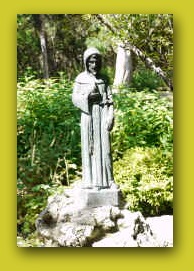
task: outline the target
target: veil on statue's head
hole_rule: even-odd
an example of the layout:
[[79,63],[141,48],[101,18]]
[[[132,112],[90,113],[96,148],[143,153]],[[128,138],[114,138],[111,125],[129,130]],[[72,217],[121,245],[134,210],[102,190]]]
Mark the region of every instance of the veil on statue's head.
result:
[[87,61],[91,55],[95,55],[94,54],[99,56],[101,59],[101,54],[99,50],[98,49],[94,47],[89,47],[91,48],[86,49],[84,53],[83,58],[85,69],[87,69]]

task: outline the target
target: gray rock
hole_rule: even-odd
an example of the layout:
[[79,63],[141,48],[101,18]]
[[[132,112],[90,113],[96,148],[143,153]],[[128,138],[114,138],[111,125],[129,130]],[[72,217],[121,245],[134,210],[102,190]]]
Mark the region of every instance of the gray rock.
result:
[[78,187],[74,186],[70,189],[66,189],[61,195],[57,194],[49,198],[47,207],[39,216],[36,222],[37,231],[44,241],[45,247],[129,247],[171,247],[173,244],[172,232],[173,234],[173,223],[172,216],[165,216],[145,219],[140,212],[131,212],[125,208],[121,209],[118,207],[109,205],[90,208],[79,208],[78,199],[75,195],[77,195],[75,191]]
[[37,231],[45,240],[45,246],[71,246],[76,247],[85,246],[89,246],[96,240],[97,240],[103,236],[108,232],[113,232],[117,230],[117,218],[121,216],[121,212],[119,208],[114,206],[101,206],[93,208],[78,208],[78,200],[75,195],[77,195],[77,187],[73,187],[75,188],[69,189],[62,194],[53,196],[48,199],[48,204],[45,210],[41,213],[36,221],[36,225]]
[[92,247],[173,247],[173,216],[168,216],[152,217],[145,219],[140,212],[131,213],[130,211],[126,210],[122,210],[123,217],[118,220],[118,225],[119,231],[112,234],[108,234],[103,238],[99,241],[93,243]]
[[101,240],[97,242],[93,243],[92,247],[138,247],[138,245],[137,243],[132,236],[132,232],[131,232],[130,228],[126,228],[114,233],[110,234],[106,236],[106,237]]
[[156,241],[155,241],[151,230],[145,219],[140,212],[137,212],[133,213],[128,210],[122,210],[121,212],[122,218],[119,218],[117,222],[118,228],[119,231],[110,235],[110,234],[105,237],[101,240],[97,242],[96,242],[91,246],[96,247],[132,247],[153,246],[157,246],[157,245]]
[[153,234],[153,235],[160,245],[162,247],[173,247],[173,216],[171,215],[162,215],[164,216],[154,217],[150,217],[146,219],[147,222],[150,226],[152,230]]

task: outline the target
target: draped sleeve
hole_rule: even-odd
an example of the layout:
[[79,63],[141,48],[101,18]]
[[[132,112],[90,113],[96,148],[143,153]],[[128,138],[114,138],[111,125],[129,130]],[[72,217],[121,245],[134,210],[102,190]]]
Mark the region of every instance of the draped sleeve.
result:
[[88,83],[87,76],[86,77],[85,73],[82,73],[75,79],[74,88],[73,86],[72,100],[73,104],[77,107],[83,112],[89,114],[90,112],[89,102],[89,98],[88,97],[91,92],[91,85],[89,81]]
[[88,100],[89,92],[87,92],[86,85],[84,88],[84,85],[76,82],[75,81],[74,85],[72,97],[73,104],[77,107],[82,111],[85,113],[89,114],[89,102]]

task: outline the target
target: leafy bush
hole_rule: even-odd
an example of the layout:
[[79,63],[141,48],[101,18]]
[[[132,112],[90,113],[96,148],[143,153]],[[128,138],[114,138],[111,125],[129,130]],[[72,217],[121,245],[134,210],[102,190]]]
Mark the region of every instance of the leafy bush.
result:
[[130,148],[137,146],[142,146],[157,147],[161,148],[165,151],[172,151],[173,137],[173,114],[172,105],[170,101],[165,98],[161,98],[160,94],[156,93],[152,93],[144,91],[140,92],[131,92],[130,89],[127,89],[114,96],[115,106],[115,116],[116,114],[115,124],[113,132],[112,137],[113,144],[112,144],[114,159],[117,159],[122,156],[124,152]]
[[49,192],[54,187],[61,185],[68,185],[81,164],[80,153],[80,141],[79,114],[77,110],[72,104],[71,98],[72,84],[60,77],[60,79],[51,79],[46,82],[38,80],[32,80],[18,83],[18,96],[17,100],[18,110],[17,122],[18,168],[18,221],[23,232],[28,233],[31,231],[31,226],[36,216],[44,205]]
[[128,89],[123,89],[119,95],[115,95],[114,99],[115,103],[115,113],[116,117],[115,124],[112,136],[112,144],[114,163],[114,174],[116,182],[120,184],[124,197],[127,201],[131,210],[140,211],[145,215],[157,215],[165,213],[172,213],[173,191],[172,175],[173,163],[172,153],[173,149],[173,109],[171,99],[161,97],[160,93],[144,91],[139,92]]
[[[80,121],[80,113],[72,103],[71,99],[72,83],[64,79],[61,74],[60,78],[50,79],[46,82],[26,77],[18,83],[18,98],[17,102],[18,108],[18,127],[17,131],[18,143],[18,180],[17,184],[18,190],[18,230],[24,238],[35,230],[34,222],[38,215],[45,206],[48,196],[57,190],[61,189],[63,185],[69,185],[75,178],[80,177],[81,158]],[[120,184],[122,191],[132,210],[140,210],[145,214],[158,214],[172,211],[172,111],[172,105],[167,99],[161,98],[158,93],[150,93],[145,91],[139,92],[124,89],[114,97],[115,107],[115,124],[112,135],[112,150],[114,161],[114,172],[116,181]]]
[[159,148],[148,148],[136,147],[126,151],[122,159],[114,162],[114,176],[116,181],[120,186],[121,189],[130,209],[134,211],[141,211],[145,215],[155,215],[168,214],[172,213],[173,207],[173,182],[172,177],[173,171],[172,152],[165,153]]
[[164,87],[164,84],[160,77],[156,75],[157,74],[152,71],[144,68],[145,69],[139,69],[135,71],[134,71],[130,87],[138,91],[148,90],[149,91],[153,91],[158,89],[159,88]]

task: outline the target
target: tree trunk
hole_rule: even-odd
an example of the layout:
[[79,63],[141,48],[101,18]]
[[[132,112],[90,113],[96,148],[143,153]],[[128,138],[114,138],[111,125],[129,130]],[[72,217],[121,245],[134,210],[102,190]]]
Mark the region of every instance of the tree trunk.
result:
[[49,70],[48,61],[47,44],[46,38],[45,23],[45,15],[43,14],[34,14],[33,16],[34,20],[34,24],[39,36],[40,42],[41,47],[42,59],[43,75],[45,79],[48,79],[49,77]]
[[113,86],[113,92],[118,92],[119,87],[123,85],[129,84],[132,76],[132,58],[130,50],[126,50],[122,45],[118,45],[116,63],[115,76]]

